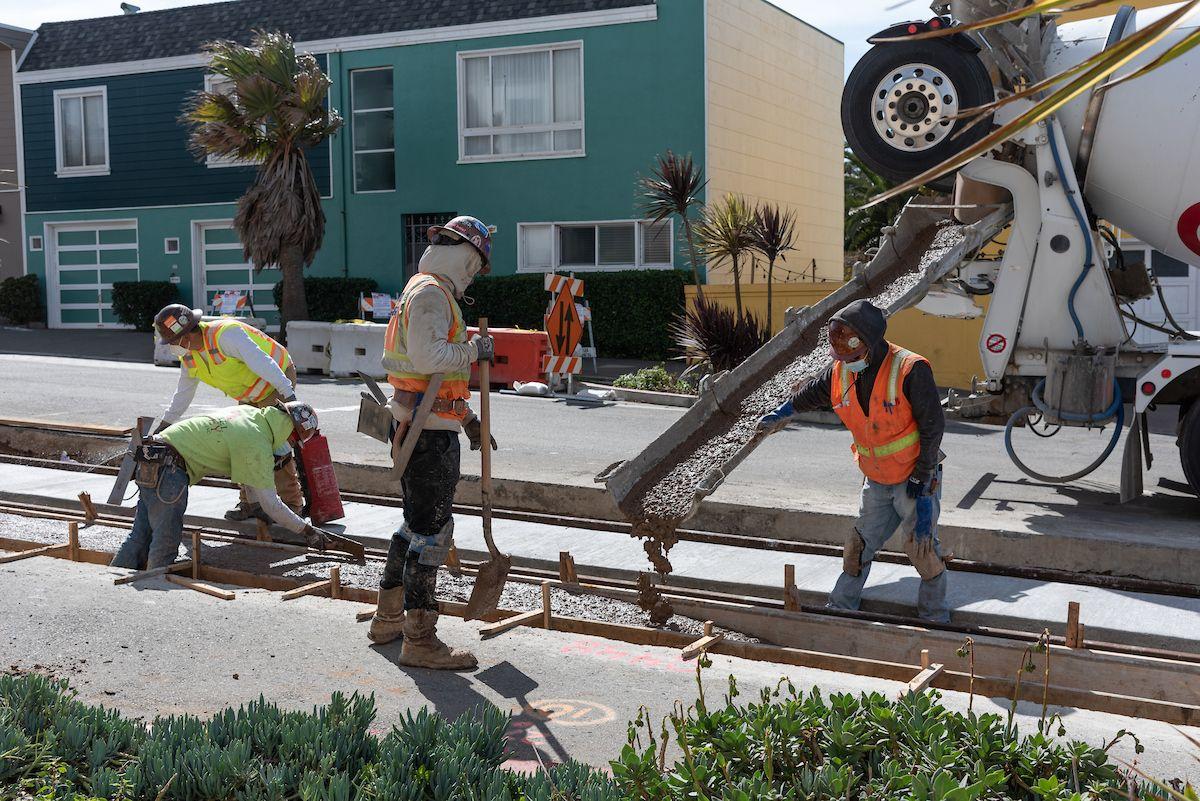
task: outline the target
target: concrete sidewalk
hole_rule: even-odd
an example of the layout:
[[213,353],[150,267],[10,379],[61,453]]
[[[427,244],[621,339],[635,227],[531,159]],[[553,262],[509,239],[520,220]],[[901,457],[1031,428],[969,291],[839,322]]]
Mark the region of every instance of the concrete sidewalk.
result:
[[[694,663],[682,663],[677,651],[525,628],[480,643],[476,624],[443,617],[439,627],[447,642],[471,647],[480,659],[480,670],[460,675],[398,666],[399,643],[371,648],[353,614],[363,606],[311,596],[281,604],[278,593],[237,588],[237,600],[228,603],[158,580],[114,587],[111,580],[126,571],[47,558],[36,558],[0,567],[0,606],[5,612],[0,662],[4,670],[46,672],[68,679],[84,701],[150,719],[156,715],[189,713],[203,717],[264,696],[290,710],[328,703],[331,692],[374,693],[379,711],[373,731],[384,735],[399,715],[426,706],[452,718],[483,703],[515,713],[508,731],[513,768],[532,770],[570,758],[605,768],[624,742],[627,723],[644,703],[657,720],[677,699],[687,706],[696,700]],[[1119,729],[1133,730],[1147,747],[1137,763],[1153,775],[1196,780],[1200,773],[1181,731],[1169,725],[1094,712],[1051,709],[1062,714],[1069,737],[1097,745],[1108,742]],[[717,655],[703,677],[707,694],[720,697],[733,674],[746,701],[784,676],[802,688],[817,687],[823,692],[881,692],[893,697],[904,689],[899,683],[810,669],[754,662]],[[1021,703],[1016,720],[1023,732],[1036,727],[1041,705]],[[974,712],[1007,715],[1008,700],[975,698]],[[966,694],[946,692],[943,700],[950,709],[966,710]],[[1131,742],[1124,740],[1111,753],[1127,761],[1135,759]],[[1184,729],[1195,738],[1200,730]]]
[[[1064,631],[1068,602],[1079,601],[1088,639],[1200,653],[1200,599],[1126,592],[976,573],[951,573],[949,598],[955,622],[985,625],[1036,633],[1047,627],[1059,635]],[[693,587],[700,581],[717,582],[721,591],[767,598],[780,598],[784,563],[796,565],[796,580],[806,603],[822,606],[841,569],[841,559],[682,541],[669,554],[675,569],[667,583]],[[493,532],[499,546],[519,564],[556,570],[560,551],[571,551],[580,572],[634,580],[638,571],[650,569],[640,542],[624,534],[496,519]],[[87,491],[98,501],[106,497],[113,481],[109,476],[0,464],[0,499],[30,495],[74,502],[80,491]],[[880,563],[874,565],[864,598],[865,610],[912,616],[919,578],[910,566]],[[329,527],[383,548],[401,519],[397,508],[346,503],[346,518]],[[198,486],[190,491],[188,514],[199,523],[220,517],[237,502],[235,490]],[[458,514],[455,519],[455,540],[465,559],[480,559],[487,555],[480,517]]]

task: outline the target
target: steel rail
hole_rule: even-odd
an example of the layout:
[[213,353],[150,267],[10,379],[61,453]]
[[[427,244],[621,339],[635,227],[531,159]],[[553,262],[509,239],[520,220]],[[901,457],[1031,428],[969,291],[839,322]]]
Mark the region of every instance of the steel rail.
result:
[[[1033,566],[1015,566],[955,558],[949,562],[950,569],[959,572],[1001,576],[1039,582],[1069,584],[1103,589],[1187,598],[1200,598],[1200,585]],[[681,529],[676,532],[680,541],[842,559],[843,548],[836,545],[688,529]],[[494,518],[564,528],[631,534],[632,526],[625,522],[497,508],[492,510]],[[116,467],[23,456],[0,454],[0,463],[116,476]],[[351,502],[400,508],[403,502],[397,497],[342,491],[342,499]],[[874,558],[880,563],[909,564],[907,556],[903,552],[879,551]],[[199,485],[223,488],[236,488],[232,482],[222,479],[204,478]],[[478,516],[482,514],[479,506],[454,504],[454,513]]]
[[[885,613],[830,609],[822,606],[800,605],[794,609],[807,614],[894,626],[914,627],[978,637],[990,637],[1032,644],[1042,638],[1043,634],[974,624],[934,623],[917,618]],[[510,579],[524,584],[539,585],[548,580],[554,581],[556,587],[577,594],[592,594],[636,605],[637,583],[629,580],[578,573],[578,583],[561,582],[556,571],[514,564],[509,575]],[[294,553],[319,554],[333,562],[356,562],[355,558],[340,552],[318,552],[303,545],[286,542],[254,540],[237,528],[185,525],[184,534],[198,533],[202,539],[225,544],[274,549]],[[656,589],[663,598],[697,603],[736,604],[763,610],[783,611],[787,608],[782,601],[760,596],[740,595],[714,590],[673,586],[656,585]],[[1190,663],[1200,663],[1200,654],[1087,639],[1082,646],[1086,648],[1130,656],[1151,658]],[[0,499],[0,513],[68,522],[81,520],[81,514],[57,507]],[[112,527],[128,527],[133,517],[101,512],[92,523]],[[365,546],[364,562],[385,562],[387,557],[387,549]],[[482,563],[463,561],[460,573],[474,575]],[[1065,637],[1051,634],[1049,643],[1064,646]]]

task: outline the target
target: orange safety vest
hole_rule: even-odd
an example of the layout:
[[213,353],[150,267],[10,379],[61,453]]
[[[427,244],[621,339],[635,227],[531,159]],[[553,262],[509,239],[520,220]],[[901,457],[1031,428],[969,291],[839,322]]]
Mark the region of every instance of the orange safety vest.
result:
[[864,414],[854,385],[856,377],[841,361],[835,361],[831,380],[831,406],[853,436],[854,442],[851,447],[856,463],[865,476],[878,483],[897,484],[907,480],[918,458],[920,450],[919,433],[910,403],[902,390],[903,381],[916,363],[928,361],[923,357],[888,342],[888,354],[878,369],[870,398],[870,415]]
[[[392,314],[386,330],[383,365],[388,375],[388,382],[401,391],[423,393],[427,390],[431,377],[418,371],[407,354],[408,325],[411,299],[418,291],[430,285],[437,286],[444,294],[451,311],[451,323],[447,337],[447,342],[461,344],[467,341],[466,328],[460,308],[450,293],[430,274],[418,273],[410,279],[403,292],[396,312]],[[469,381],[470,375],[469,369],[465,371],[445,373],[437,397],[449,401],[470,399]],[[444,411],[434,411],[437,416],[462,422],[466,416],[466,412]]]

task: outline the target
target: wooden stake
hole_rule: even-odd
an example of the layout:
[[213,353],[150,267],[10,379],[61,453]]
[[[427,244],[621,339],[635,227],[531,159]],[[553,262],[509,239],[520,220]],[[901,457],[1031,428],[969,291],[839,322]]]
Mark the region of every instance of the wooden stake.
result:
[[74,521],[68,522],[68,553],[70,561],[79,561],[80,547],[78,522]]
[[162,567],[141,571],[114,579],[114,585],[119,585],[131,583],[142,579],[174,573],[188,572],[191,568],[191,561],[185,561]]
[[792,592],[795,587],[795,566],[792,564],[784,564],[784,609],[790,611],[799,611],[799,606]]
[[[924,691],[937,677],[941,675],[944,669],[943,664],[934,664],[926,665],[914,678],[909,681],[907,689],[907,693],[918,693]],[[922,657],[923,661],[926,659],[928,651],[922,651]]]
[[1067,624],[1065,638],[1065,643],[1068,648],[1078,649],[1083,647],[1083,639],[1082,626],[1079,621],[1080,607],[1079,603],[1073,601],[1068,603],[1068,609]]
[[920,658],[921,666],[923,670],[930,668],[930,653],[928,649],[922,649],[920,653]]
[[560,551],[559,568],[559,575],[560,581],[564,583],[577,584],[578,580],[574,560],[569,551]]
[[356,613],[356,622],[363,622],[371,619],[374,617],[376,609],[374,607],[370,609]]
[[542,602],[542,606],[543,628],[550,630],[552,626],[551,597],[551,581],[546,580],[542,582],[541,588]]
[[168,573],[165,577],[167,581],[174,583],[192,590],[218,598],[222,600],[235,600],[236,596],[234,592],[225,590],[184,577]]
[[681,657],[683,661],[689,661],[704,653],[714,644],[724,639],[724,632],[713,635],[713,621],[705,621],[703,625],[703,637],[685,646],[681,651]]
[[282,601],[290,600],[319,592],[330,590],[331,586],[331,580],[327,579],[322,581],[315,582],[301,586],[283,593],[281,597]]
[[260,519],[256,519],[256,541],[265,542],[273,542],[273,538],[270,536],[268,523]]
[[517,627],[529,625],[535,625],[540,621],[544,622],[545,612],[536,610],[514,615],[499,621],[484,625],[480,629],[480,639],[487,639],[493,637]]
[[61,550],[68,548],[66,545],[49,545],[0,556],[0,564],[4,564],[18,561],[42,555],[52,556]]
[[81,492],[78,497],[84,512],[85,522],[89,524],[93,523],[98,517],[98,513],[96,509],[89,493],[85,492]]
[[446,563],[447,568],[452,574],[459,575],[462,571],[462,565],[455,545],[451,545],[448,551]]
[[334,565],[330,571],[330,597],[334,599],[340,599],[342,595],[342,590],[340,578],[340,566]]
[[191,562],[192,574],[192,580],[199,579],[200,555],[200,533],[198,529],[193,529],[192,534],[192,558]]

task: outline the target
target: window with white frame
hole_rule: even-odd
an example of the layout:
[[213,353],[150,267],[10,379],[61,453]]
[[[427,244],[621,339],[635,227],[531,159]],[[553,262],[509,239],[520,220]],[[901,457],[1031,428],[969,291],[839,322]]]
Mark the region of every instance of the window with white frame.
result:
[[670,269],[673,265],[673,227],[671,221],[656,223],[645,221],[608,221],[581,223],[523,223],[519,225],[519,257],[518,272],[542,272],[562,269],[571,270]]
[[[261,160],[251,159],[241,159],[236,157],[215,155],[210,153],[206,157],[206,166],[213,168],[248,166],[253,166],[261,163]],[[234,90],[234,81],[228,77],[215,75],[205,75],[205,92],[230,96]]]
[[459,53],[458,81],[460,161],[488,161],[584,155],[584,120],[582,42],[568,42],[554,45]]
[[395,185],[393,71],[390,67],[355,70],[351,72],[352,129],[354,170],[354,185],[356,193],[394,191]]
[[56,90],[53,95],[56,145],[56,175],[62,177],[109,174],[109,166],[106,86]]

